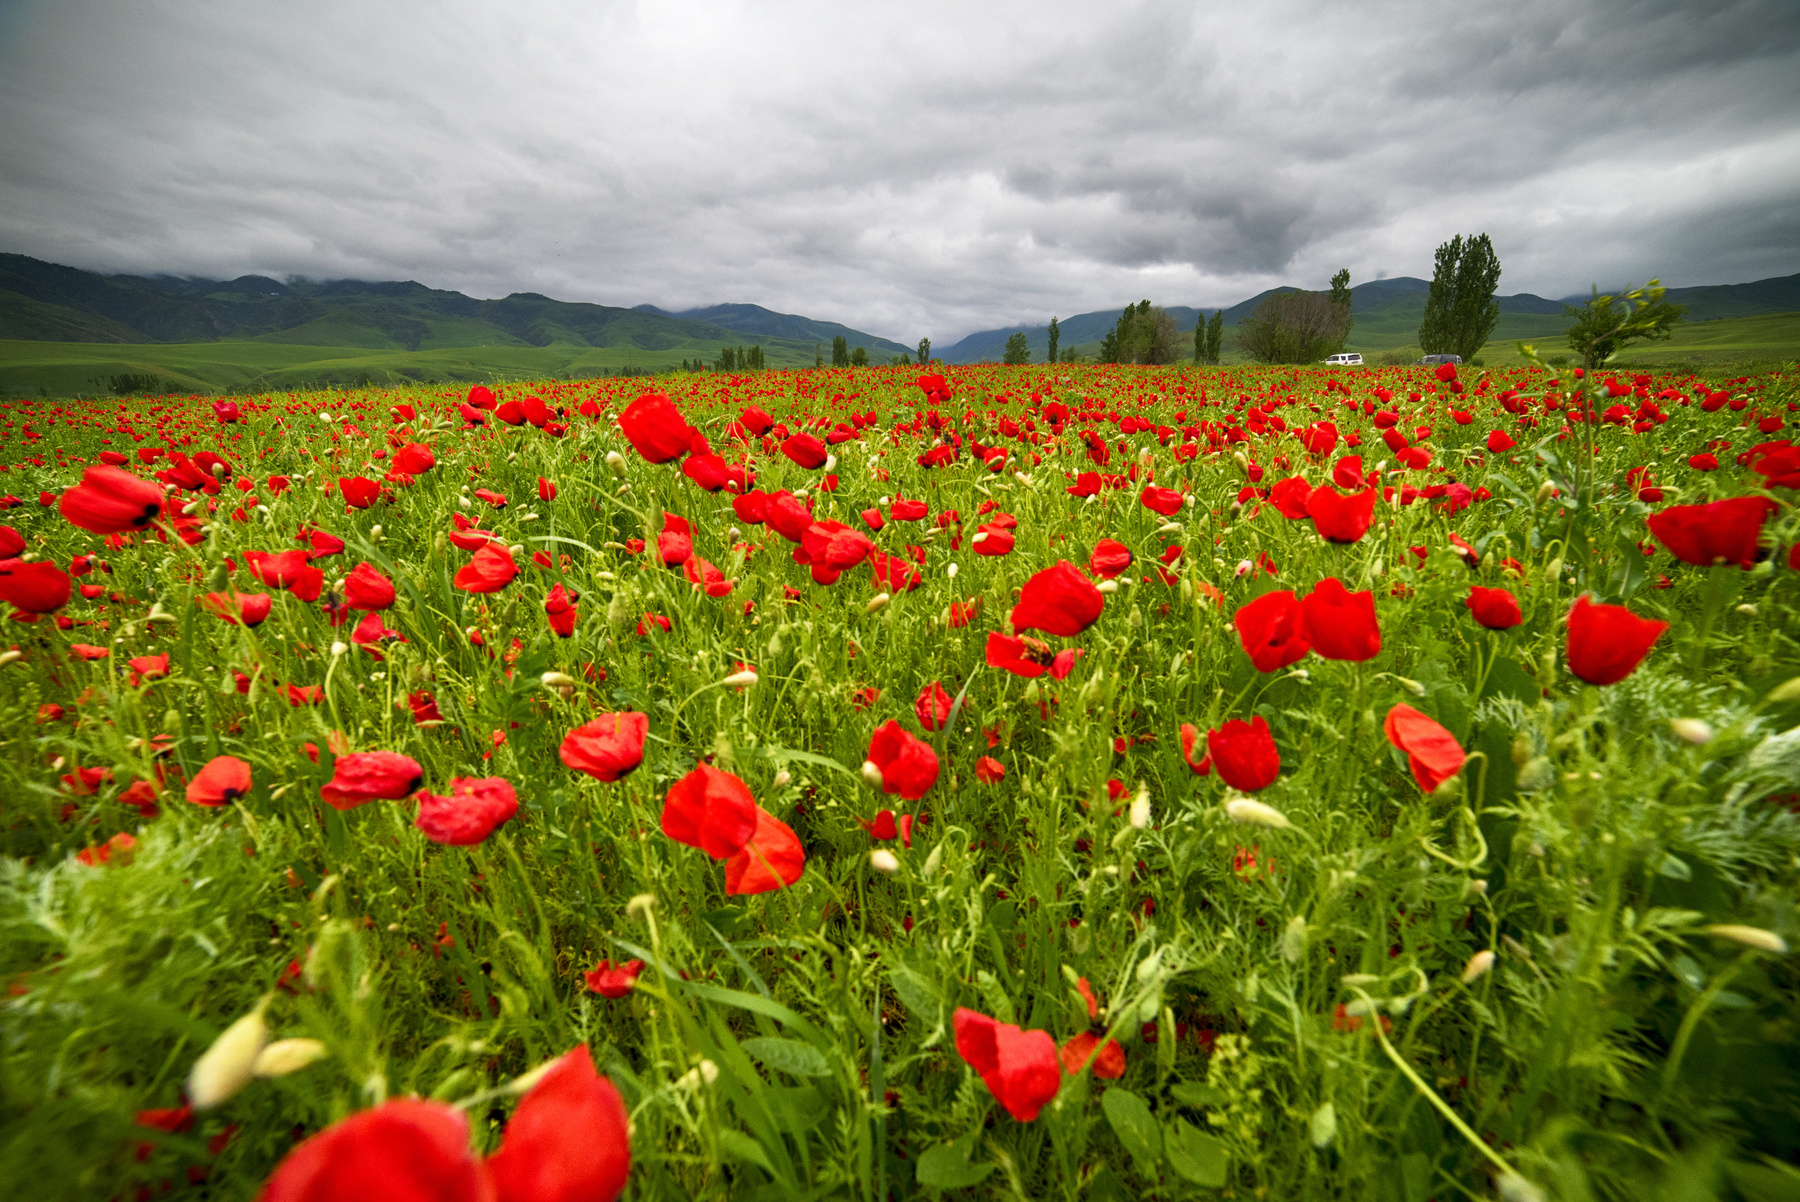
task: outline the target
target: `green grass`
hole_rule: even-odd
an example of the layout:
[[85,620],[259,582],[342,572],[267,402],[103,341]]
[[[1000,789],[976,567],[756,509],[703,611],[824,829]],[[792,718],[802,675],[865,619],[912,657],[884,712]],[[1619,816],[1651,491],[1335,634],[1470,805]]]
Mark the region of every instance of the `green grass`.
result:
[[[109,376],[150,374],[166,382],[170,390],[184,392],[240,392],[348,386],[590,377],[629,369],[676,370],[683,359],[713,361],[722,344],[695,340],[653,350],[632,346],[594,347],[567,342],[548,345],[458,345],[453,322],[438,323],[439,334],[416,351],[406,350],[364,328],[324,321],[257,339],[199,343],[126,345],[106,343],[0,341],[0,396],[75,396],[105,394]],[[769,367],[811,367],[814,348],[789,341],[768,340],[762,344]],[[337,336],[389,343],[386,347],[315,343],[310,340]]]

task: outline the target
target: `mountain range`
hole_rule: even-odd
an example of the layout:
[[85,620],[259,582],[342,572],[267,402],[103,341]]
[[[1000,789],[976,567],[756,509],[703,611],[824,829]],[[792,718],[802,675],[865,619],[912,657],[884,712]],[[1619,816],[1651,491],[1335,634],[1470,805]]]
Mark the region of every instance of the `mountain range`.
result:
[[[672,312],[647,304],[630,308],[560,301],[532,292],[487,301],[409,281],[314,281],[247,275],[228,281],[168,276],[103,275],[15,254],[0,254],[0,340],[41,343],[156,344],[259,343],[268,348],[335,348],[326,358],[347,361],[344,351],[449,356],[463,348],[558,349],[568,371],[667,366],[681,359],[712,361],[725,346],[758,343],[771,367],[807,366],[839,336],[880,362],[915,348],[850,327],[749,304],[723,304]],[[1404,348],[1414,343],[1430,283],[1414,276],[1368,281],[1352,288],[1353,327],[1348,349],[1369,352]],[[1800,311],[1800,274],[1741,284],[1670,289],[1668,299],[1689,306],[1689,322]],[[1584,297],[1552,299],[1523,293],[1499,297],[1501,318],[1491,342],[1553,337],[1567,327],[1562,305]],[[1011,334],[1024,331],[1035,362],[1044,361],[1048,326],[1022,323],[973,333],[933,353],[948,364],[998,361]],[[1120,314],[1109,309],[1059,319],[1061,345],[1092,354]],[[1269,289],[1223,310],[1227,330],[1279,289]],[[1203,310],[1186,306],[1167,306],[1179,329],[1190,332]]]

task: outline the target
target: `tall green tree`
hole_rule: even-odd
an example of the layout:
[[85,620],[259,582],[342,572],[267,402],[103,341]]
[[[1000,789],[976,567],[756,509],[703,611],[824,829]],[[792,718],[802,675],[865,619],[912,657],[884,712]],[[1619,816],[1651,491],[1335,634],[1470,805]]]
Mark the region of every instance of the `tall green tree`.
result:
[[1284,290],[1273,294],[1260,303],[1255,311],[1238,324],[1238,344],[1258,362],[1298,364],[1315,363],[1342,347],[1349,309],[1333,303],[1328,293],[1293,290]]
[[1060,337],[1060,329],[1057,317],[1053,316],[1048,327],[1048,347],[1046,362],[1053,364],[1058,363],[1058,348]]
[[1437,249],[1434,272],[1418,339],[1425,354],[1454,353],[1467,362],[1483,347],[1498,320],[1499,308],[1495,295],[1502,270],[1487,233],[1466,238],[1459,234]]
[[1022,330],[1010,335],[1006,344],[1003,357],[1003,363],[1011,365],[1022,365],[1028,363],[1030,359],[1030,353],[1027,336]]
[[1194,336],[1194,361],[1197,365],[1206,364],[1206,341],[1207,317],[1203,310],[1197,314]]
[[[1332,276],[1330,298],[1333,305],[1340,307],[1344,316],[1344,340],[1346,343],[1353,324],[1353,297],[1350,285],[1350,271],[1345,267]],[[1341,351],[1344,347],[1340,345],[1336,350]]]
[[917,350],[917,363],[922,366],[928,364],[930,360],[931,340],[927,337],[922,337],[919,342]]
[[1223,308],[1216,310],[1207,323],[1207,363],[1214,365],[1219,364],[1221,360],[1223,329]]
[[860,346],[854,349],[850,356],[849,365],[859,367],[868,366],[869,360],[867,349]]
[[838,335],[833,337],[832,363],[833,367],[850,367],[850,353],[845,335]]
[[1591,300],[1579,306],[1564,306],[1564,315],[1573,321],[1566,335],[1570,349],[1582,354],[1585,369],[1590,372],[1632,341],[1666,341],[1672,337],[1674,327],[1687,312],[1687,307],[1665,301],[1665,290],[1655,278],[1643,288],[1629,290],[1618,296],[1599,294],[1595,286]]
[[815,342],[815,368],[823,368],[824,360],[822,349],[822,344]]

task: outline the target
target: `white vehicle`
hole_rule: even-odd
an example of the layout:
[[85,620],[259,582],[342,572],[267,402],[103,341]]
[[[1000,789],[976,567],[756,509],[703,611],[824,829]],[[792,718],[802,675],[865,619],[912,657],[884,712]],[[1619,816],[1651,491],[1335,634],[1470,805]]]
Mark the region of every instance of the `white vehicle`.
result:
[[1341,353],[1329,356],[1324,362],[1327,366],[1362,366],[1364,357],[1359,353]]

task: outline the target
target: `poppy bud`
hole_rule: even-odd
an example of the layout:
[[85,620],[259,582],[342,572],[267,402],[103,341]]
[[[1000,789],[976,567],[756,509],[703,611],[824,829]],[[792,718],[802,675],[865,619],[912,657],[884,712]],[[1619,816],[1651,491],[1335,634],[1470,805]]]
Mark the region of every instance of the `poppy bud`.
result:
[[1130,827],[1140,830],[1144,829],[1148,826],[1151,813],[1151,803],[1147,788],[1140,785],[1139,791],[1132,802],[1128,812],[1128,820]]
[[775,775],[772,783],[777,788],[783,788],[789,785],[792,781],[792,775],[787,769],[781,769]]
[[953,562],[946,567],[946,574],[948,578],[954,579],[958,572],[958,565]]
[[879,788],[883,782],[881,769],[871,761],[865,760],[861,768],[861,773],[866,782]]
[[1698,719],[1684,718],[1677,718],[1670,721],[1670,728],[1676,736],[1692,744],[1701,745],[1711,741],[1715,735],[1713,728],[1707,723]]
[[265,995],[249,1013],[237,1020],[222,1033],[192,1067],[187,1082],[187,1091],[191,1105],[198,1110],[209,1109],[222,1103],[237,1093],[251,1080],[254,1064],[267,1043],[267,1028],[262,1015],[273,995]]
[[865,613],[872,614],[886,606],[891,600],[890,594],[884,592],[877,594],[869,600],[865,606]]
[[1423,697],[1426,691],[1425,686],[1418,681],[1402,677],[1394,676],[1395,682],[1415,696]]
[[732,674],[724,678],[721,682],[724,686],[741,688],[755,685],[758,681],[758,676],[755,671],[746,669]]
[[1785,954],[1789,947],[1779,935],[1765,929],[1736,924],[1714,924],[1699,928],[1702,933],[1729,940],[1745,946],[1778,954]]
[[614,450],[608,452],[605,457],[606,464],[618,477],[623,478],[626,474],[626,461],[618,451]]
[[1309,1127],[1312,1142],[1316,1148],[1324,1148],[1330,1144],[1336,1133],[1337,1126],[1334,1105],[1327,1101],[1317,1109],[1310,1118]]
[[1557,495],[1558,489],[1552,481],[1546,479],[1540,486],[1536,494],[1536,503],[1542,504]]
[[1559,557],[1550,561],[1546,566],[1544,572],[1545,582],[1553,584],[1559,582],[1561,578],[1564,564],[1562,559]]
[[1117,592],[1119,587],[1119,581],[1112,579],[1100,581],[1095,587],[1101,594],[1111,595]]
[[928,878],[935,875],[941,866],[943,845],[940,841],[927,856],[921,868],[921,876]]
[[271,1078],[285,1076],[304,1068],[328,1055],[327,1046],[314,1038],[291,1038],[270,1043],[257,1055],[251,1067],[252,1075],[259,1078]]
[[23,656],[23,652],[16,649],[10,649],[0,654],[0,666],[4,666],[20,660]]
[[900,866],[898,858],[890,851],[884,848],[875,848],[870,853],[870,865],[874,870],[887,874],[892,874],[898,871]]
[[1460,976],[1460,981],[1465,984],[1473,982],[1491,969],[1495,960],[1495,953],[1490,949],[1484,949],[1471,956]]
[[1767,694],[1765,700],[1775,704],[1783,704],[1796,700],[1800,700],[1800,676],[1796,676],[1779,685]]
[[1496,1183],[1499,1195],[1503,1202],[1544,1202],[1545,1196],[1539,1188],[1526,1179],[1509,1171],[1501,1174]]
[[1471,880],[1468,884],[1467,893],[1471,896],[1485,896],[1488,890],[1488,881],[1484,878],[1478,878]]
[[1292,828],[1292,824],[1285,815],[1272,807],[1244,796],[1237,796],[1228,801],[1225,806],[1226,813],[1235,822],[1284,829]]

